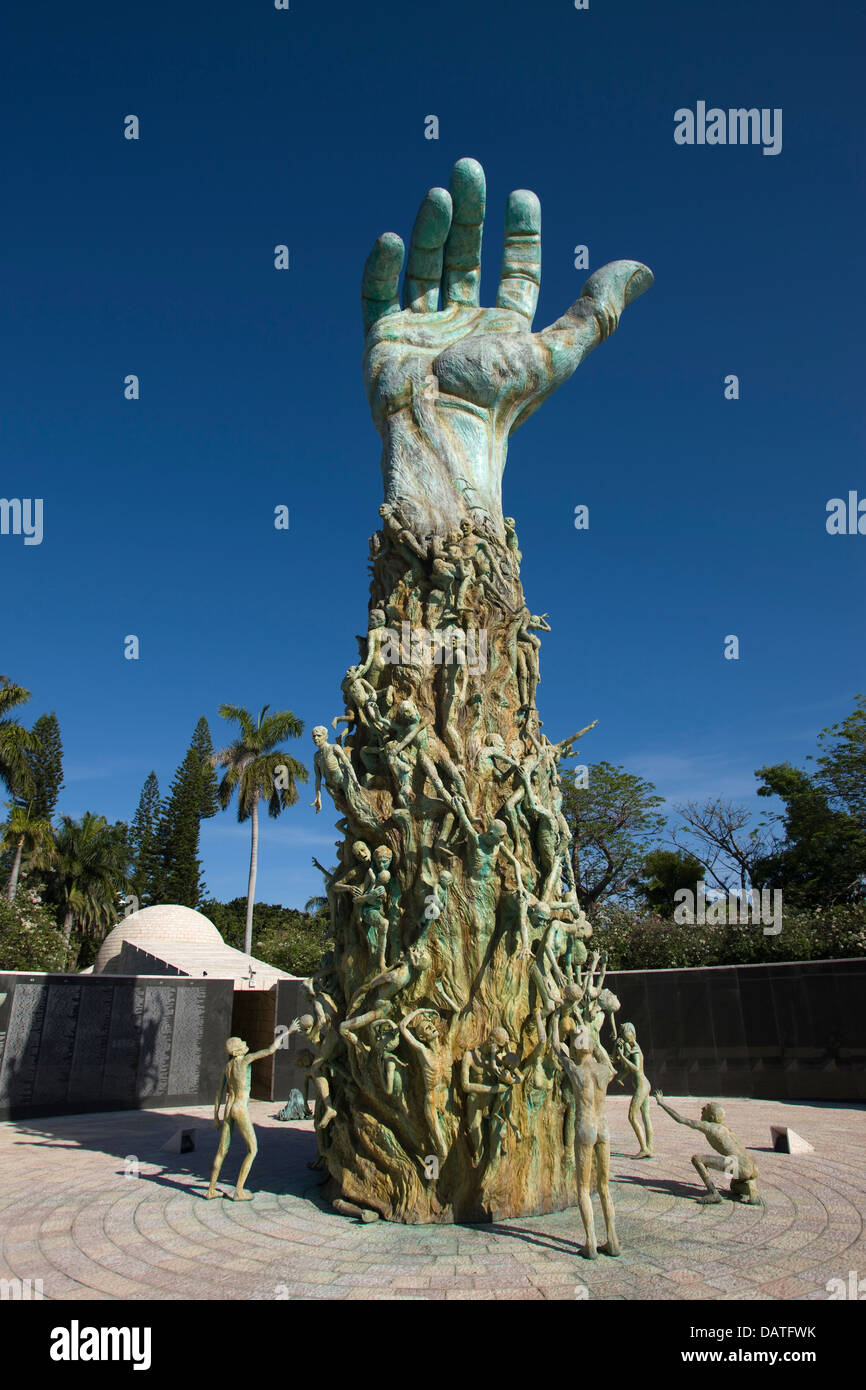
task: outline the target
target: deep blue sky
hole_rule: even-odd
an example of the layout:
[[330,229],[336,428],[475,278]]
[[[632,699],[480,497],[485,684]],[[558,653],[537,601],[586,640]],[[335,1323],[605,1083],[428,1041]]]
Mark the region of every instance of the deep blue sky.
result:
[[[62,811],[129,818],[151,767],[165,790],[202,712],[221,743],[220,702],[292,709],[307,725],[294,753],[311,766],[310,728],[342,711],[339,683],[366,618],[366,539],[378,523],[379,447],[361,387],[360,273],[371,242],[385,229],[409,235],[419,199],[465,154],[482,160],[489,180],[483,300],[494,297],[506,196],[515,186],[535,189],[543,207],[543,279],[536,328],[559,317],[588,274],[573,267],[573,246],[588,243],[591,269],[620,256],[648,262],[657,282],[565,388],[513,438],[505,480],[505,509],[517,517],[528,603],[551,616],[538,702],[551,737],[599,719],[582,757],[614,761],[651,778],[671,801],[717,793],[754,801],[754,768],[812,752],[818,729],[846,715],[864,681],[863,587],[866,538],[826,535],[826,500],[866,486],[863,458],[863,16],[853,4],[743,0],[710,7],[687,0],[596,0],[582,13],[568,0],[442,0],[436,5],[295,0],[286,14],[268,3],[16,4],[3,41],[2,495],[45,499],[43,545],[0,536],[3,593],[0,668],[34,693],[28,713],[57,710],[67,753]],[[310,794],[263,833],[258,897],[297,906],[320,887],[310,854],[331,862],[333,807],[314,817]],[[783,150],[675,145],[673,111],[696,104],[783,108]],[[222,899],[245,892],[249,833],[228,813],[203,827],[208,888]],[[125,374],[141,376],[142,400],[123,401]],[[291,246],[291,270],[273,269],[273,246]],[[141,660],[123,660],[125,634],[140,635]],[[574,531],[575,504],[590,505],[590,531]],[[741,400],[723,399],[725,374],[739,374]],[[141,117],[140,141],[122,138],[127,113]],[[740,661],[722,659],[727,633],[740,636]],[[290,531],[273,530],[273,508],[290,507]],[[424,140],[424,116],[439,116],[440,140]]]

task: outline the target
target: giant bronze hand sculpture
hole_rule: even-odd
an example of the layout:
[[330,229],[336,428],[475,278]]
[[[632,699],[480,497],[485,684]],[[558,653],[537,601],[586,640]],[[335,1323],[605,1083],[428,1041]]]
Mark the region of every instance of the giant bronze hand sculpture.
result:
[[[436,188],[424,199],[412,234],[401,309],[397,294],[404,246],[392,233],[378,239],[363,279],[365,384],[383,444],[382,526],[370,539],[371,595],[360,661],[347,670],[339,743],[328,744],[325,724],[314,728],[317,770],[342,819],[338,869],[326,876],[334,940],[333,957],[319,972],[329,1004],[319,1068],[328,1081],[329,1111],[317,1110],[317,1131],[336,1209],[406,1221],[475,1221],[558,1209],[578,1201],[574,1097],[554,1050],[596,1002],[597,989],[567,991],[573,956],[591,930],[576,897],[571,832],[563,815],[559,769],[579,734],[553,743],[543,734],[536,705],[542,637],[551,624],[525,604],[515,523],[502,515],[501,487],[508,437],[616,326],[621,310],[653,280],[645,266],[617,261],[593,274],[572,309],[540,334],[530,330],[539,288],[540,214],[535,195],[518,191],[509,198],[503,266],[495,309],[478,306],[485,179],[477,162],[463,158],[453,171],[450,193]],[[482,1058],[491,1041],[515,1062],[492,1080],[463,1074],[461,1058]],[[392,1036],[396,1085],[376,1062],[377,1029]]]
[[496,529],[502,529],[501,486],[509,437],[576,369],[586,356],[616,329],[621,311],[652,284],[652,272],[639,262],[620,259],[594,272],[568,311],[541,332],[531,332],[541,277],[540,204],[535,194],[521,189],[510,194],[506,210],[504,254],[495,308],[480,308],[480,258],[486,194],[483,168],[473,159],[463,158],[453,168],[449,190],[432,188],[421,203],[410,242],[401,307],[397,289],[405,251],[399,235],[385,232],[374,245],[364,271],[362,294],[365,328],[364,375],[375,424],[383,440],[382,462],[386,500],[398,505],[416,534],[446,533],[465,517],[485,513]]

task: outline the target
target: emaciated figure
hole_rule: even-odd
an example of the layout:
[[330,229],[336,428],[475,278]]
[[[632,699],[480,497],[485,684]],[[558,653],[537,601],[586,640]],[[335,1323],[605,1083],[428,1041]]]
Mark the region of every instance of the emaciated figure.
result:
[[622,1025],[621,1032],[616,1044],[615,1062],[621,1074],[618,1079],[624,1084],[627,1078],[631,1077],[633,1093],[628,1112],[628,1119],[639,1143],[637,1158],[648,1158],[653,1156],[653,1130],[651,1121],[649,1099],[651,1092],[650,1084],[645,1075],[643,1053],[637,1042],[635,1026],[627,1021]]
[[321,790],[323,781],[339,810],[348,817],[353,833],[357,833],[357,828],[378,830],[378,822],[372,807],[367,801],[351,762],[348,751],[339,744],[332,745],[328,741],[328,729],[320,725],[311,730],[316,749],[313,760],[315,775],[315,798],[312,804],[318,815],[322,808]]
[[720,1204],[722,1197],[709,1175],[708,1168],[731,1175],[730,1197],[744,1204],[761,1205],[756,1183],[758,1169],[756,1161],[747,1151],[743,1144],[724,1123],[725,1111],[718,1103],[708,1102],[702,1108],[700,1121],[694,1121],[680,1115],[665,1102],[661,1091],[655,1091],[654,1096],[663,1109],[677,1122],[702,1132],[717,1156],[693,1155],[691,1161],[704,1182],[707,1192],[696,1199],[700,1204]]
[[[615,1228],[615,1215],[609,1187],[610,1140],[604,1107],[607,1088],[614,1073],[607,1062],[597,1061],[593,1054],[595,1045],[589,1028],[581,1022],[572,1031],[569,1048],[560,1042],[557,1046],[560,1062],[573,1089],[575,1104],[574,1156],[578,1190],[578,1202],[585,1233],[585,1244],[581,1252],[587,1259],[595,1259],[599,1249],[611,1256],[619,1255],[620,1251]],[[597,1247],[590,1188],[593,1154],[596,1160],[597,1187],[606,1226],[606,1244]]]
[[491,1157],[496,1158],[500,1152],[503,1133],[508,1119],[498,1103],[517,1081],[519,1075],[513,1070],[508,1033],[502,1027],[494,1027],[481,1047],[465,1051],[461,1064],[461,1085],[464,1095],[464,1122],[470,1150],[472,1166],[477,1169],[481,1161],[484,1141],[483,1120],[488,1119]]
[[[399,1031],[407,1045],[411,1048],[420,1065],[424,1099],[424,1113],[428,1131],[436,1156],[443,1161],[447,1155],[447,1143],[441,1117],[446,1113],[452,1064],[450,1046],[443,1046],[439,1030],[439,1016],[433,1009],[415,1009],[399,1022]],[[414,1034],[410,1029],[414,1024]]]
[[[207,1198],[212,1199],[220,1195],[216,1186],[223,1162],[229,1147],[234,1127],[237,1127],[247,1147],[247,1154],[241,1166],[234,1195],[235,1201],[247,1201],[252,1199],[243,1187],[257,1152],[257,1143],[254,1128],[247,1112],[251,1085],[251,1066],[255,1061],[271,1055],[281,1046],[285,1035],[281,1035],[266,1049],[250,1054],[247,1044],[239,1037],[230,1037],[225,1044],[230,1059],[226,1066],[215,1101],[214,1114],[214,1127],[221,1130],[219,1146],[213,1164]],[[224,1094],[226,1098],[225,1109],[221,1120],[219,1113]],[[295,1030],[290,1026],[289,1033]]]

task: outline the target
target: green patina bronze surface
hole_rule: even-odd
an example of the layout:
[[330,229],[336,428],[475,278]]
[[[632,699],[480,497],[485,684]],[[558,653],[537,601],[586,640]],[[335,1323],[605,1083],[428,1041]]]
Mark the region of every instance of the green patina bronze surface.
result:
[[[344,711],[314,731],[317,810],[325,787],[340,814],[339,864],[325,875],[336,945],[312,983],[312,1011],[299,1025],[314,1043],[318,1164],[330,1173],[330,1193],[340,1210],[407,1222],[480,1220],[548,1211],[579,1202],[586,1223],[591,1173],[604,1203],[609,1253],[618,1253],[607,1181],[603,1097],[615,1069],[604,1048],[604,961],[585,944],[592,933],[576,899],[569,830],[562,813],[560,770],[580,733],[553,742],[543,733],[536,706],[541,640],[550,623],[525,605],[515,522],[502,513],[501,487],[509,437],[616,327],[623,309],[652,284],[651,272],[636,261],[616,261],[591,274],[578,301],[545,330],[531,331],[540,280],[540,209],[535,194],[519,190],[508,199],[503,262],[495,308],[478,305],[485,180],[477,162],[463,158],[453,171],[449,190],[432,189],[421,204],[408,252],[401,306],[397,291],[405,249],[394,233],[378,239],[363,276],[364,379],[382,449],[385,501],[370,546],[371,585],[367,631],[342,684]],[[596,1250],[590,1206],[586,1253]]]

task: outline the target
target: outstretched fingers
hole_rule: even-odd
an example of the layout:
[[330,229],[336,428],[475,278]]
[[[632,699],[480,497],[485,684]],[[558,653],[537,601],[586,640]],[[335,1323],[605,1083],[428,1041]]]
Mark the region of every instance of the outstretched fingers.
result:
[[448,191],[438,187],[430,190],[421,203],[412,233],[403,292],[403,307],[417,313],[428,313],[437,311],[443,261],[443,249],[451,226],[452,200]]
[[449,184],[453,207],[451,227],[444,251],[442,290],[443,306],[456,305],[478,307],[480,300],[480,270],[481,248],[486,199],[486,185],[484,171],[478,162],[470,158],[462,158],[454,165]]
[[654,277],[647,266],[634,261],[620,260],[605,265],[591,275],[584,286],[581,295],[561,317],[538,334],[538,339],[550,353],[553,372],[558,380],[563,380],[571,374],[592,349],[614,332],[624,309],[651,286]]
[[362,308],[365,334],[380,318],[399,312],[398,284],[404,257],[404,246],[400,237],[394,233],[387,232],[378,238],[367,259],[362,278]]
[[498,307],[517,311],[531,323],[537,303],[540,283],[541,257],[541,208],[537,196],[529,190],[516,190],[510,194],[506,208],[503,258],[496,303]]
[[511,433],[527,420],[551,394],[568,379],[592,350],[615,330],[623,309],[653,284],[652,272],[642,263],[622,260],[610,263],[592,274],[587,281],[580,296],[560,318],[531,337],[535,348],[538,379],[537,389],[523,399],[510,422]]

